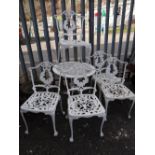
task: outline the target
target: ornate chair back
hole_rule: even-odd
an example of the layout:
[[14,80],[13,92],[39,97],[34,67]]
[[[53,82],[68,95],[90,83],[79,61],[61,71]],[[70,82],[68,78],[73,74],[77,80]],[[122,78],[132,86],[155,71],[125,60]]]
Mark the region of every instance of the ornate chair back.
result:
[[73,11],[72,10],[69,12],[65,11],[61,13],[63,14],[58,15],[54,15],[55,19],[56,19],[57,27],[59,35],[59,40],[67,40],[71,41],[76,40],[80,40],[78,41],[82,40],[83,36],[82,32],[83,28],[83,24],[85,19],[85,17],[77,14]]
[[[56,92],[59,93],[60,91],[60,84],[61,76],[58,77],[58,78],[54,75],[52,70],[53,64],[49,62],[43,62],[34,67],[31,67],[29,68],[32,82],[33,87],[33,91],[35,92],[40,91],[52,92]],[[36,71],[38,76],[36,79],[33,75],[33,71]],[[57,79],[58,79],[59,80],[55,80]]]
[[127,62],[122,61],[115,57],[108,57],[105,61],[105,66],[104,66],[101,68],[99,68],[98,73],[105,73],[107,78],[111,79],[115,77],[118,78],[120,78],[120,82],[117,83],[124,83],[125,79],[126,68],[127,66]]
[[99,50],[97,51],[91,56],[89,57],[91,58],[87,59],[88,64],[89,63],[93,63],[93,64],[96,68],[98,70],[104,67],[105,65],[106,59],[112,55],[108,54],[101,50]]
[[95,96],[96,90],[96,79],[93,84],[90,81],[89,83],[89,78],[91,77],[88,77],[85,75],[81,76],[78,76],[74,78],[70,79],[67,79],[65,76],[65,80],[67,91],[67,93],[69,97],[75,95],[91,94],[94,94]]

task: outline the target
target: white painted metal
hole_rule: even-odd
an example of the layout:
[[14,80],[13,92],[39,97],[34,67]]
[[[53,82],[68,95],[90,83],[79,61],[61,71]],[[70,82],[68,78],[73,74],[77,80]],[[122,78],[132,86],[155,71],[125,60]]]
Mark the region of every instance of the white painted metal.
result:
[[80,77],[86,75],[87,77],[92,75],[95,74],[95,67],[90,64],[86,63],[79,62],[75,61],[71,61],[69,62],[65,62],[59,63],[55,65],[54,64],[53,71],[53,72],[57,74],[57,75],[61,75],[63,77],[71,78]]
[[98,69],[102,69],[103,68],[105,64],[105,60],[111,56],[111,54],[106,53],[102,50],[98,50],[97,52],[96,50],[92,56],[90,56],[90,58],[89,57],[87,62],[90,63],[91,63],[90,59],[91,58],[92,61],[93,59],[93,63],[97,70]]
[[131,111],[134,105],[135,101],[135,97],[134,93],[125,86],[126,85],[120,84],[110,84],[106,85],[102,85],[102,91],[104,95],[105,101],[106,114],[107,116],[108,109],[108,105],[110,101],[113,101],[117,99],[118,100],[123,100],[128,99],[133,101],[129,111],[128,114],[128,118],[131,118]]
[[[115,57],[111,57],[111,55],[107,54],[102,51],[96,51],[94,55],[92,56],[94,63],[95,66],[98,74],[97,73],[96,80],[99,85],[105,84],[104,85],[111,83],[124,83],[124,79],[126,70],[126,67],[127,63],[118,59]],[[117,75],[121,73],[124,76],[119,76]],[[121,67],[120,68],[119,70],[117,66]],[[94,76],[93,78],[95,78]]]
[[[81,47],[83,46],[87,48],[88,49],[87,53],[90,53],[91,51],[91,44],[84,41],[83,40],[83,36],[82,32],[83,28],[83,23],[85,19],[85,17],[77,14],[73,11],[71,10],[70,12],[64,11],[62,14],[58,15],[54,15],[54,16],[56,20],[58,32],[59,38],[59,49],[58,62],[60,62],[61,51],[62,52],[64,52],[66,48]],[[62,16],[64,16],[64,21],[62,20]],[[76,21],[74,21],[74,17],[76,17]],[[64,38],[67,37],[67,39]],[[76,38],[76,39],[74,38],[75,36]]]
[[[100,129],[100,135],[102,138],[103,134],[102,130],[104,122],[106,119],[106,115],[105,110],[101,103],[95,94],[96,90],[96,82],[94,82],[94,86],[85,86],[87,85],[89,81],[87,76],[86,74],[82,77],[75,77],[72,79],[73,83],[69,89],[69,84],[67,78],[68,77],[65,77],[66,87],[67,87],[68,99],[68,114],[69,122],[71,130],[71,136],[69,140],[72,142],[74,141],[73,134],[73,122],[75,119],[84,118],[89,118],[95,116],[101,117],[102,119],[102,121]],[[92,93],[89,92],[92,91]]]
[[[93,76],[94,79],[96,79],[96,81],[100,89],[100,91],[102,91],[104,95],[105,101],[106,115],[107,113],[108,105],[109,101],[113,101],[116,99],[122,100],[127,99],[132,100],[133,102],[128,113],[128,118],[132,118],[130,114],[134,104],[134,95],[125,85],[124,87],[126,69],[127,63],[116,58],[117,57],[112,57],[109,55],[108,55],[102,51],[96,51],[94,55],[92,56],[94,61],[94,64],[96,68],[97,72],[97,76]],[[118,76],[119,72],[121,74]],[[101,92],[100,94],[100,99],[101,97]]]
[[[31,67],[30,70],[34,93],[21,105],[20,109],[21,115],[23,119],[26,129],[25,133],[27,134],[29,133],[28,128],[28,126],[25,118],[24,117],[24,113],[30,112],[35,113],[43,113],[46,115],[50,115],[52,119],[53,124],[54,136],[57,136],[58,134],[58,133],[55,126],[55,113],[58,102],[60,99],[60,94],[59,96],[60,88],[60,84],[61,76],[58,77],[58,84],[53,84],[51,83],[55,80],[54,79],[52,72],[51,72],[53,64],[49,62],[42,62],[35,67]],[[36,84],[32,72],[32,71],[37,70],[41,71],[40,72],[40,74],[39,78],[42,83],[43,84]],[[45,89],[44,91],[40,91],[36,89],[41,88]]]

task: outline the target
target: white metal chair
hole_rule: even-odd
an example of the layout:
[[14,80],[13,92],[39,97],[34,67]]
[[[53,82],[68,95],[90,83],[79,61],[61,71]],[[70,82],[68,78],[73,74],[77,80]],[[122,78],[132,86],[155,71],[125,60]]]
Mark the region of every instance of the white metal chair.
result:
[[100,88],[104,95],[105,101],[105,105],[106,113],[107,115],[108,106],[109,102],[117,99],[122,100],[128,99],[133,101],[130,109],[128,113],[128,118],[131,118],[131,116],[130,114],[134,104],[134,97],[135,97],[134,93],[130,90],[124,85],[126,69],[127,63],[118,59],[115,57],[110,57],[106,59],[105,63],[106,63],[105,67],[99,69],[98,71],[97,78],[96,80],[98,81]]
[[[24,116],[24,113],[30,112],[35,113],[43,113],[46,115],[50,115],[52,119],[53,124],[54,136],[57,136],[58,134],[58,133],[55,126],[55,113],[58,102],[60,99],[60,94],[59,96],[60,88],[60,81],[61,77],[59,75],[58,80],[56,82],[52,72],[52,63],[48,62],[43,62],[38,65],[30,68],[31,77],[33,88],[34,93],[22,104],[20,108],[20,112],[24,122],[26,128],[25,133],[25,134],[29,134],[28,127],[26,120]],[[34,78],[33,73],[33,71],[38,71],[39,77],[39,81],[42,83],[40,84],[36,84],[36,78]]]
[[107,85],[102,85],[102,91],[104,95],[105,102],[106,116],[108,112],[108,105],[110,101],[113,101],[117,99],[118,100],[123,100],[128,99],[132,101],[132,103],[128,113],[128,117],[130,120],[131,116],[131,111],[134,105],[135,101],[135,96],[133,92],[124,85],[122,84],[111,84]]
[[68,115],[71,132],[70,142],[72,142],[74,141],[73,134],[73,122],[75,119],[84,118],[89,118],[95,116],[101,117],[102,118],[102,122],[100,128],[100,135],[102,138],[103,134],[102,130],[104,122],[106,118],[106,115],[105,110],[101,103],[95,94],[96,90],[96,83],[95,81],[94,86],[86,86],[88,83],[89,82],[88,77],[84,76],[85,77],[77,77],[73,79],[74,86],[72,85],[70,89],[68,82],[66,77],[65,79],[67,88],[68,98]]
[[[60,62],[60,58],[63,50],[63,54],[66,48],[81,47],[83,46],[87,48],[90,54],[91,48],[91,44],[84,41],[83,40],[83,25],[85,18],[86,17],[77,14],[73,11],[72,10],[69,12],[65,11],[61,13],[63,14],[58,15],[54,15],[54,16],[56,20],[58,32],[59,38],[59,49],[58,62]],[[86,53],[88,53],[87,51]]]

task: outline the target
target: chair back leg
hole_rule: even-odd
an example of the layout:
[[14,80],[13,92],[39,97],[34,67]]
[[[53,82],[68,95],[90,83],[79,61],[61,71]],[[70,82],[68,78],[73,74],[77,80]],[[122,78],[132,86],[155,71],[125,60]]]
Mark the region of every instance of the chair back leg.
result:
[[63,115],[65,115],[65,111],[63,110],[62,99],[60,99],[60,108]]
[[103,116],[100,128],[100,137],[103,137],[104,135],[103,131],[102,131],[105,120],[105,116]]
[[71,132],[71,136],[69,140],[71,142],[75,141],[74,140],[73,135],[73,119],[69,117],[69,121]]
[[58,134],[58,133],[55,126],[55,113],[51,115],[52,122],[53,124],[54,136],[57,136]]
[[135,103],[135,101],[133,100],[130,108],[128,114],[128,116],[129,120],[131,117],[131,112],[133,107]]
[[106,117],[106,121],[107,119],[108,107],[109,101],[105,96],[105,105]]
[[28,126],[26,120],[24,116],[24,112],[21,110],[20,112],[25,126],[26,130],[25,129],[25,134],[29,134]]

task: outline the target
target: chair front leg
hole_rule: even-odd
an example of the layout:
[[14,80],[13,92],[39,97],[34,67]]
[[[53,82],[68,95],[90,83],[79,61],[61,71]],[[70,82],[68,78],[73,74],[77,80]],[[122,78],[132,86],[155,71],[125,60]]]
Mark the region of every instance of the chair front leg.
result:
[[54,136],[57,136],[58,134],[58,133],[55,126],[55,113],[51,115],[52,122],[53,124]]
[[24,112],[22,111],[20,111],[23,121],[25,125],[26,131],[25,129],[25,134],[29,134],[28,127],[26,120],[24,116]]
[[106,115],[106,119],[107,121],[107,116],[108,110],[109,98],[108,100],[105,96],[105,109]]
[[69,140],[71,142],[75,141],[74,140],[73,135],[73,118],[69,117],[69,121],[71,132],[71,136]]
[[100,128],[100,137],[103,137],[104,135],[103,131],[102,131],[104,123],[106,119],[105,116],[103,116]]
[[102,96],[102,93],[100,87],[99,89],[99,100],[102,101],[102,97],[101,99]]
[[63,109],[62,100],[60,98],[60,108],[63,115],[65,115],[65,111]]
[[132,102],[132,104],[129,110],[128,115],[128,119],[132,118],[131,117],[131,111],[135,103],[134,99]]

